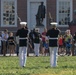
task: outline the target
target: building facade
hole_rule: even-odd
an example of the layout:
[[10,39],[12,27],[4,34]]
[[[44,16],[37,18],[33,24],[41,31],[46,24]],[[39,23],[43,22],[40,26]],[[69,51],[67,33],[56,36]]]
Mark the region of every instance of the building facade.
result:
[[27,23],[27,25],[29,29],[34,29],[32,28],[36,27],[36,16],[38,10],[38,6],[39,6],[41,2],[44,2],[44,4],[46,8],[46,12],[45,17],[43,21],[43,25],[45,26],[37,26],[38,27],[40,28],[40,32],[42,32],[43,28],[46,27],[49,29],[51,25],[50,24],[51,20],[57,22],[58,24],[58,29],[59,27],[62,31],[66,31],[64,30],[70,27],[69,26],[68,24],[73,20],[75,16],[74,14],[74,10],[76,10],[76,0],[0,0],[0,31],[4,30],[5,28],[9,30],[9,31],[16,32],[17,30],[20,26],[20,21],[26,21]]

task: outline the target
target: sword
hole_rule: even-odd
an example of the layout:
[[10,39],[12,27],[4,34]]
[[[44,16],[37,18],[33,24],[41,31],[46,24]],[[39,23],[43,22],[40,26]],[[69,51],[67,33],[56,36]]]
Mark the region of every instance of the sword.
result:
[[21,22],[21,19],[18,15],[17,13],[17,17],[20,22]]

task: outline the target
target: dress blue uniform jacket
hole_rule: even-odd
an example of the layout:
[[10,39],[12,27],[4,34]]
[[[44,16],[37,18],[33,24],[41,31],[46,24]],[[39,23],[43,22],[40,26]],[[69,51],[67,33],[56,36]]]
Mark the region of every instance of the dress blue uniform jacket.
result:
[[20,47],[27,46],[27,41],[26,36],[27,38],[28,32],[28,30],[23,28],[22,28],[18,30],[16,34],[16,36],[19,36],[19,38],[24,38],[26,39],[19,39],[19,45]]
[[53,38],[58,38],[58,36],[60,32],[58,29],[57,29],[51,28],[53,29],[50,29],[47,31],[46,36],[50,37],[49,38],[49,46],[52,47],[57,47],[58,45],[57,41],[59,40],[57,39],[50,39]]

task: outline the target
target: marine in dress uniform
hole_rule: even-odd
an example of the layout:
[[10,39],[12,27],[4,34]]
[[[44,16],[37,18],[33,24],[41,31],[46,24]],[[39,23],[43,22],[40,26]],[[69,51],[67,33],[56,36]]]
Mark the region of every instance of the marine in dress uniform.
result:
[[56,67],[57,65],[57,57],[58,53],[57,55],[58,51],[58,43],[57,45],[58,40],[58,36],[60,32],[60,30],[56,28],[57,23],[56,22],[52,22],[52,24],[51,22],[52,28],[47,31],[46,36],[50,37],[49,38],[49,44],[50,56],[50,63],[51,67]]
[[28,29],[26,29],[26,22],[20,22],[21,26],[21,29],[18,30],[16,34],[16,36],[19,36],[19,58],[20,66],[22,67],[26,66],[27,53],[27,39],[28,33]]

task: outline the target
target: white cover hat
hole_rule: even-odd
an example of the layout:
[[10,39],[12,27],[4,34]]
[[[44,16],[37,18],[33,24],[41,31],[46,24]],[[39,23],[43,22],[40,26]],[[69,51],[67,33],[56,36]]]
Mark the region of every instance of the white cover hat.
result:
[[50,23],[52,27],[57,27],[58,22],[57,24],[57,22],[52,22]]
[[49,24],[53,25],[57,25],[59,23],[55,22],[52,22]]
[[25,25],[26,27],[27,22],[20,22],[20,25]]

